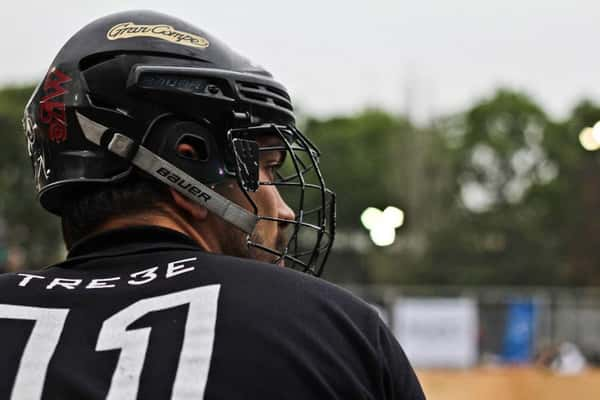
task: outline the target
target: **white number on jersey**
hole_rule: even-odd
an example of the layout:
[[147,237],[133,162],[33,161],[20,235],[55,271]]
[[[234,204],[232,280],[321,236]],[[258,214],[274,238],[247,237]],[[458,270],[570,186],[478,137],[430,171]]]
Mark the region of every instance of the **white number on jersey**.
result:
[[[151,327],[127,330],[129,326],[149,313],[183,305],[189,305],[182,346],[172,391],[171,400],[181,400],[202,399],[205,391],[212,354],[220,285],[211,285],[140,300],[113,315],[102,324],[95,350],[100,351],[120,349],[119,359],[111,380],[110,386],[106,400],[136,400],[138,392],[140,378],[148,347]],[[70,309],[58,309],[0,304],[0,319],[10,319],[33,320],[35,324],[24,351],[12,391],[11,400],[40,400],[43,392],[43,387],[49,362],[56,348]]]
[[47,368],[58,342],[69,310],[0,304],[0,318],[36,321],[23,353],[12,391],[11,400],[39,400],[42,394]]

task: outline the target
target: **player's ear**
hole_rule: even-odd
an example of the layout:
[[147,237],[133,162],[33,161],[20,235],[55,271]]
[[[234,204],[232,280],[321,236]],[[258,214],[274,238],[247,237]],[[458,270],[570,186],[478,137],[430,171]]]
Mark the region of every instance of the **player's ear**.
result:
[[169,188],[171,195],[176,206],[184,210],[198,220],[203,220],[207,218],[208,212],[207,208],[189,199],[182,195],[173,188]]

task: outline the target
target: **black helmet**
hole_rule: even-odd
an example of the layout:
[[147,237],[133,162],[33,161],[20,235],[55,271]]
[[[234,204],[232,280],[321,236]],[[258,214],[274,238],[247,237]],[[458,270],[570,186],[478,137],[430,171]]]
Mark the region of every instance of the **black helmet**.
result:
[[[319,275],[333,241],[334,225],[334,194],[326,187],[318,165],[319,150],[295,127],[295,117],[288,92],[268,72],[239,55],[211,35],[183,21],[163,14],[147,11],[131,11],[106,16],[91,23],[74,35],[60,50],[43,81],[38,85],[25,109],[24,124],[40,202],[48,211],[60,215],[66,198],[72,192],[86,190],[90,185],[107,184],[125,179],[135,167],[199,202],[248,234],[248,244],[274,254],[289,265]],[[295,212],[296,220],[289,221],[294,228],[286,249],[271,249],[254,242],[251,235],[258,220],[277,220],[273,217],[257,215],[256,206],[247,194],[253,213],[214,192],[214,186],[228,177],[235,177],[243,192],[256,191],[261,184],[276,185]],[[265,150],[285,150],[287,166],[281,169],[276,182],[258,182],[258,156],[261,150],[254,139],[261,134],[278,135],[283,145]],[[200,159],[186,159],[175,150],[182,139],[193,142],[202,149]]]

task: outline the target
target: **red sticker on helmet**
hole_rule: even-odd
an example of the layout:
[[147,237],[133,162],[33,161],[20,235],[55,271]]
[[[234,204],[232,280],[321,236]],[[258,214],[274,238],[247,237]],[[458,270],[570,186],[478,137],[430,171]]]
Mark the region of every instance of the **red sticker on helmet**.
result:
[[49,140],[59,144],[67,139],[67,129],[65,107],[63,95],[69,91],[62,85],[72,80],[71,78],[56,68],[52,68],[49,72],[43,84],[43,90],[45,94],[40,101],[40,118],[41,122],[48,125],[48,136]]

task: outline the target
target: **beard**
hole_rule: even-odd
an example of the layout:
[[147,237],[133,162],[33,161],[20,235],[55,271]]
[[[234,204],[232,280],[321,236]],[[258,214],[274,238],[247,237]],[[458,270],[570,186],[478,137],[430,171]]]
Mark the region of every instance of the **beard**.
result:
[[[229,224],[218,218],[215,224],[218,228],[222,253],[228,255],[236,257],[252,259],[269,263],[276,263],[283,266],[285,259],[279,259],[284,253],[290,242],[289,225],[276,225],[276,237],[272,241],[259,232],[259,226],[268,227],[260,224],[279,224],[278,222],[263,220],[259,222],[250,237],[245,233]],[[235,198],[239,197],[239,188],[236,180],[229,180],[215,187],[217,192],[227,198]],[[248,243],[255,243],[280,253],[276,255],[252,245]],[[271,232],[267,228],[266,232]]]
[[279,263],[280,259],[279,255],[272,254],[264,250],[249,244],[249,242],[259,244],[279,253],[283,255],[289,243],[289,236],[285,230],[279,230],[275,239],[275,244],[266,243],[264,237],[258,232],[254,232],[248,239],[245,233],[234,228],[232,229],[227,229],[222,246],[224,254],[237,257],[252,259],[269,263]]

